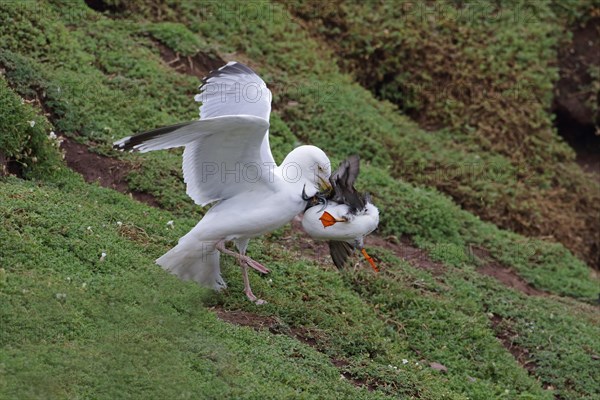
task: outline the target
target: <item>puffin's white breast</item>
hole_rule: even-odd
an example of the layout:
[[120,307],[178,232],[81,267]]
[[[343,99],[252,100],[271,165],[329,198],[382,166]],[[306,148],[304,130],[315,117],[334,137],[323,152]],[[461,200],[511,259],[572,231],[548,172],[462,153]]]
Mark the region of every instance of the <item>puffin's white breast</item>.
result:
[[[330,201],[324,210],[321,204],[310,208],[304,213],[302,224],[305,231],[313,238],[319,240],[336,240],[352,242],[356,239],[366,236],[377,228],[379,220],[379,211],[373,204],[367,203],[366,208],[355,215],[349,215],[349,206]],[[348,222],[337,222],[330,226],[325,227],[320,219],[326,211],[337,219],[348,218]]]

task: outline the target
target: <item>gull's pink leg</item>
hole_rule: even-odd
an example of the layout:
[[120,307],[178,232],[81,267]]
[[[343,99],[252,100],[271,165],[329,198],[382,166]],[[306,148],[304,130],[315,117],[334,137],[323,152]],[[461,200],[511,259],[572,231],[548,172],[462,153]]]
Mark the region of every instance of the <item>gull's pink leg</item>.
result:
[[270,270],[258,262],[254,260],[248,256],[234,252],[225,248],[224,240],[217,243],[216,248],[221,252],[229,255],[235,257],[238,261],[243,262],[254,269],[261,273],[266,274],[270,272]]
[[[266,268],[259,263],[253,260],[249,257],[244,254],[236,253],[225,248],[224,241],[220,241],[216,246],[218,250],[226,254],[234,256],[238,261],[242,270],[242,274],[244,283],[244,291],[248,299],[252,302],[258,305],[266,304],[266,301],[257,298],[252,292],[249,280],[248,273],[248,265],[258,270],[263,273],[269,272]],[[250,263],[254,263],[266,271],[264,272],[258,269]]]
[[242,269],[242,272],[244,284],[245,288],[244,291],[246,295],[249,300],[257,305],[261,305],[266,303],[266,301],[257,298],[253,293],[251,289],[248,274],[248,267],[244,262],[240,261],[240,265]]
[[244,283],[244,291],[246,295],[251,302],[255,302],[257,301],[257,297],[253,294],[251,289],[248,274],[248,267],[245,263],[240,260],[240,266],[242,270],[243,279]]

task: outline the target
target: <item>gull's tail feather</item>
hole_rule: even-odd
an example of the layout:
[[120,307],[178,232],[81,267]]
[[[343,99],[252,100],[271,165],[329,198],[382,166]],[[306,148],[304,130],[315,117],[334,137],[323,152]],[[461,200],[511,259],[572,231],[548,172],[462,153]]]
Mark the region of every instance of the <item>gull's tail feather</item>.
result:
[[190,233],[180,239],[178,245],[156,260],[157,264],[167,271],[174,274],[183,280],[192,280],[197,282],[203,286],[218,290],[228,287],[220,275],[219,257],[220,253],[216,248],[216,242],[212,241],[208,242],[199,242],[191,237]]

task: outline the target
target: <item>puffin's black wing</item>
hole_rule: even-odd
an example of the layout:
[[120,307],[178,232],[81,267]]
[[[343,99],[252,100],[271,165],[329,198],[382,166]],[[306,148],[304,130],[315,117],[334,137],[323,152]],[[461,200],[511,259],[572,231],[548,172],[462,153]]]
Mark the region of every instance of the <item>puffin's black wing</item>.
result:
[[358,176],[360,168],[360,161],[358,155],[351,155],[345,160],[341,162],[337,170],[333,172],[331,176],[331,180],[338,181],[343,185],[349,187],[353,186],[355,181]]
[[353,185],[359,173],[359,159],[358,155],[352,155],[342,162],[336,171],[330,176],[330,182],[333,188],[333,193],[331,200],[340,203],[347,204],[350,208],[351,212],[365,208],[365,200],[356,190]]
[[348,259],[352,254],[354,250],[353,246],[347,242],[343,241],[328,241],[329,246],[331,258],[338,269],[343,269]]

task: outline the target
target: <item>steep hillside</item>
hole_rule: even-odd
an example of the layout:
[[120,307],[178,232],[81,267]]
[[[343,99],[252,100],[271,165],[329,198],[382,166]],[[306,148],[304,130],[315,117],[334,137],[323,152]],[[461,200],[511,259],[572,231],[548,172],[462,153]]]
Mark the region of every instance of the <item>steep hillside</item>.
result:
[[[344,45],[364,52],[359,41],[367,39],[358,5],[339,5],[334,25],[325,11],[308,4],[208,2],[112,2],[9,2],[0,4],[0,166],[0,285],[0,398],[344,398],[507,399],[595,398],[598,394],[598,278],[590,266],[596,226],[591,225],[598,188],[572,163],[573,155],[551,129],[547,109],[555,73],[549,67],[559,39],[551,35],[547,42],[531,40],[531,47],[513,51],[519,57],[545,56],[517,70],[533,78],[543,98],[534,105],[538,130],[513,132],[545,146],[525,146],[515,155],[494,129],[507,118],[524,118],[513,104],[495,113],[478,114],[473,131],[464,128],[467,108],[440,110],[437,103],[408,109],[384,89],[368,86],[361,74],[368,65],[383,72],[394,68],[438,75],[412,56],[409,69],[382,54],[381,64],[361,63]],[[197,118],[197,106],[192,99],[200,79],[208,71],[232,59],[245,62],[262,75],[275,94],[270,141],[277,160],[299,143],[321,146],[335,163],[355,152],[365,161],[358,185],[371,193],[382,214],[379,233],[366,243],[383,270],[377,276],[360,263],[349,271],[335,271],[324,249],[290,225],[251,243],[249,253],[273,270],[267,277],[250,276],[254,290],[269,302],[261,308],[246,301],[240,274],[232,259],[222,258],[229,289],[217,295],[163,273],[153,262],[195,224],[203,212],[186,197],[180,167],[180,150],[139,155],[112,151],[112,140],[149,128]],[[580,9],[568,3],[560,14],[548,5],[533,35],[543,36],[569,17],[579,18]],[[450,54],[451,39],[458,30],[467,43],[481,27],[440,30],[440,54]],[[565,222],[566,236],[549,236],[542,221]],[[392,16],[384,6],[370,13],[381,30]],[[503,53],[486,41],[476,44],[495,56]],[[474,53],[464,64],[473,67],[481,54]],[[498,76],[483,70],[492,83]],[[426,39],[418,35],[413,46]],[[337,31],[345,41],[334,40]]]
[[[556,132],[551,104],[558,104],[564,114],[577,116],[592,129],[597,118],[598,64],[593,54],[600,44],[597,19],[588,20],[600,12],[598,4],[591,1],[573,2],[536,2],[512,0],[495,2],[373,2],[333,1],[324,6],[311,1],[290,4],[289,11],[303,20],[315,36],[322,38],[338,56],[336,62],[377,97],[391,101],[434,135],[441,129],[449,131],[451,139],[474,152],[500,155],[515,173],[507,173],[505,164],[467,160],[435,160],[431,168],[442,170],[439,174],[425,174],[410,160],[398,159],[396,168],[409,174],[409,180],[433,186],[450,195],[465,208],[505,228],[529,235],[550,237],[560,242],[595,266],[600,265],[600,229],[597,221],[600,214],[600,186],[594,176],[586,175],[575,162],[574,152]],[[588,31],[578,59],[562,62],[560,86],[553,90],[558,78],[558,48],[562,47],[572,55],[575,51],[569,43],[569,29],[574,25],[576,31],[588,23]],[[589,145],[600,155],[600,141],[589,138]],[[474,181],[479,180],[495,181],[495,188]]]

